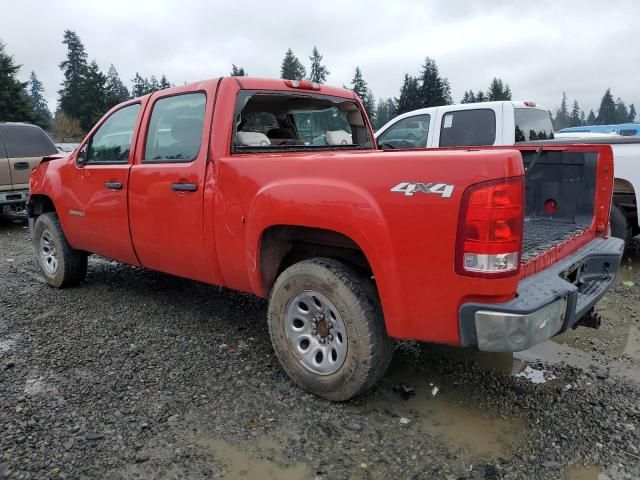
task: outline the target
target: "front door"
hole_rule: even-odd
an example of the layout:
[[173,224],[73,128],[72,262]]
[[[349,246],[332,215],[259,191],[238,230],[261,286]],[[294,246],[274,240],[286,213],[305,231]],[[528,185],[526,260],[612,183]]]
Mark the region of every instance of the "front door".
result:
[[139,102],[122,107],[112,113],[91,136],[82,148],[68,178],[69,188],[75,194],[69,198],[68,212],[63,212],[74,234],[72,239],[74,247],[130,264],[138,264],[131,242],[128,219],[127,198],[128,179],[132,156],[132,142],[141,108]]
[[130,174],[129,187],[130,221],[133,244],[141,264],[147,268],[202,281],[211,281],[211,274],[205,249],[203,217],[204,185],[208,154],[209,128],[205,128],[205,118],[211,118],[206,114],[207,101],[213,104],[213,98],[207,98],[207,92],[188,92],[164,96],[159,91],[152,99],[143,123],[148,125],[145,138],[141,138]]

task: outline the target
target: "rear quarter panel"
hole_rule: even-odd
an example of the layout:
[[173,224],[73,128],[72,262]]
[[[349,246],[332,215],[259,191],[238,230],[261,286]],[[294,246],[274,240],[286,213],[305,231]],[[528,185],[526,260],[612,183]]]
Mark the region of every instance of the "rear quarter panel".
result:
[[[504,301],[514,297],[518,278],[482,280],[457,276],[454,270],[455,244],[461,198],[466,186],[486,180],[523,174],[522,160],[518,151],[484,152],[480,151],[392,152],[367,151],[363,152],[335,152],[226,155],[218,159],[217,252],[227,286],[264,295],[259,268],[259,247],[262,234],[271,225],[297,225],[328,229],[342,233],[356,242],[364,252],[372,268],[380,294],[388,332],[392,337],[459,344],[457,313],[460,305],[468,300]],[[408,195],[390,190],[401,182],[434,182],[454,185],[450,199],[436,194],[419,193]],[[246,219],[246,226],[241,233],[232,233],[226,226],[230,210]]]

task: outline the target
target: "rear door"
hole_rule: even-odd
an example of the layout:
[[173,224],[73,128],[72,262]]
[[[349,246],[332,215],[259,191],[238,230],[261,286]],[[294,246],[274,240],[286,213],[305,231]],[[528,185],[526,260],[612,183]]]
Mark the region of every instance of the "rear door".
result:
[[73,192],[68,201],[68,211],[59,213],[65,216],[65,221],[73,233],[73,244],[75,248],[98,254],[130,264],[138,264],[133,249],[130,237],[127,206],[128,177],[132,159],[132,141],[136,135],[142,108],[141,103],[131,103],[114,111],[95,129],[79,151],[78,156],[83,158],[70,166],[70,171],[65,179],[69,192]]
[[25,190],[29,188],[29,177],[31,172],[41,161],[43,156],[50,155],[57,153],[55,146],[46,133],[40,128],[34,125],[26,124],[8,124],[3,126],[2,131],[2,135],[3,141],[6,151],[9,172],[11,180],[12,188],[16,190]]
[[211,273],[205,248],[203,215],[205,175],[207,166],[210,124],[213,108],[215,89],[208,85],[200,91],[188,91],[169,94],[158,92],[151,97],[144,119],[145,130],[141,136],[135,162],[131,170],[129,188],[130,222],[133,243],[138,257],[142,265],[148,268],[201,281],[212,281]]

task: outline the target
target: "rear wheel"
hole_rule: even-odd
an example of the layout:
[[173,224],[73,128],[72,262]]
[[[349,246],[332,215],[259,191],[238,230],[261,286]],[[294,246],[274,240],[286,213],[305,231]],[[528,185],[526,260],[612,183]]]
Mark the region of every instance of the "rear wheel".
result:
[[297,263],[288,268],[278,277],[271,294],[268,317],[269,329],[274,349],[284,369],[294,382],[306,390],[329,400],[342,401],[350,399],[371,387],[385,373],[391,359],[394,344],[387,335],[379,302],[371,281],[343,263],[331,259],[317,258]]
[[630,226],[626,216],[623,210],[619,207],[615,205],[612,205],[610,217],[611,235],[618,238],[623,239],[627,244],[631,239],[631,230]]
[[87,256],[86,252],[75,250],[69,244],[63,232],[56,214],[52,213],[45,213],[37,217],[34,228],[34,237],[33,241],[39,265],[48,284],[57,288],[62,288],[78,284],[85,278],[87,270]]

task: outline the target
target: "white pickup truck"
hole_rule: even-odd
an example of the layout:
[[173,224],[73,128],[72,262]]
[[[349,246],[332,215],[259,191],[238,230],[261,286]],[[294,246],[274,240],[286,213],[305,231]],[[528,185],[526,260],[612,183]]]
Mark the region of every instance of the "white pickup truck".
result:
[[[403,149],[463,146],[511,145],[522,142],[533,142],[543,146],[554,142],[553,126],[547,109],[529,101],[500,101],[480,103],[460,104],[420,109],[405,113],[393,119],[378,130],[375,135],[379,149]],[[640,197],[640,137],[571,137],[563,135],[561,141],[564,145],[568,142],[579,144],[607,144],[611,146],[614,158],[615,181],[614,186],[614,196],[610,221],[613,235],[626,241],[640,233],[637,208]]]

